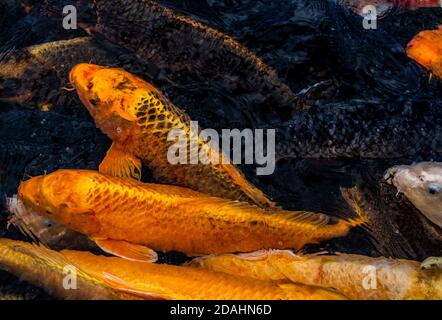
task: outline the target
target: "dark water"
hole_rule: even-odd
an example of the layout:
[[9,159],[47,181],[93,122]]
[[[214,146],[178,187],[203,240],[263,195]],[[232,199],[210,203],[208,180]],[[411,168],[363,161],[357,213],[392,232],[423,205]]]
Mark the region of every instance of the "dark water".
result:
[[[240,0],[160,0],[159,2],[232,36],[249,48],[277,71],[280,77],[295,93],[303,91],[302,98],[315,107],[333,103],[343,106],[356,99],[362,103],[374,101],[387,104],[398,99],[427,99],[432,102],[440,99],[440,84],[436,79],[429,80],[426,71],[406,57],[403,48],[413,36],[421,30],[434,28],[442,22],[442,9],[423,9],[412,11],[394,10],[380,20],[378,30],[369,31],[363,30],[360,17],[333,1],[284,0],[272,1]],[[371,233],[357,227],[346,237],[307,247],[306,251],[328,250],[377,256],[381,255],[419,260],[442,253],[441,233],[432,224],[425,220],[413,206],[382,179],[385,170],[394,165],[426,160],[442,160],[437,154],[430,159],[419,154],[409,158],[397,159],[364,159],[280,160],[273,176],[256,177],[254,166],[241,166],[247,178],[286,209],[319,211],[336,216],[348,216],[352,213],[340,194],[340,188],[358,187],[364,195],[363,203],[370,218]],[[52,112],[44,112],[7,103],[0,104],[0,194],[13,195],[21,179],[63,168],[97,168],[111,142],[95,126],[92,120],[74,95],[68,95],[69,103],[58,99]],[[157,70],[147,79],[164,91],[175,104],[182,107],[203,126],[216,129],[240,127],[259,127],[266,124],[266,119],[253,114],[253,100],[240,95],[226,95],[217,84],[207,79],[200,83],[189,83],[175,75],[162,74]],[[72,38],[85,35],[83,31],[67,31],[62,28],[58,19],[41,15],[38,9],[27,14],[13,1],[0,0],[0,46],[3,51],[56,40]],[[0,236],[23,238],[14,230],[7,231],[5,227],[6,213],[2,210]],[[16,279],[2,273],[0,283],[8,290],[17,288]],[[163,261],[175,263],[184,260],[180,254],[162,256]],[[147,169],[143,180],[151,181]],[[56,6],[64,1],[49,1]],[[47,88],[46,96],[55,88]],[[39,293],[30,297],[46,297]]]

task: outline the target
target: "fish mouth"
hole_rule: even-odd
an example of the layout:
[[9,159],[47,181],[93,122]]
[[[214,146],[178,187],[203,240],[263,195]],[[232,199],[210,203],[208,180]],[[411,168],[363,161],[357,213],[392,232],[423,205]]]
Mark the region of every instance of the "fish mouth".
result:
[[75,88],[80,99],[89,111],[92,113],[94,112],[94,104],[90,102],[92,85],[92,80],[95,74],[100,70],[105,69],[105,67],[92,64],[82,63],[73,67],[69,74],[69,80],[72,86]]
[[78,90],[87,91],[90,83],[92,79],[96,72],[105,68],[105,67],[100,66],[92,64],[82,63],[73,67],[69,75],[69,79],[71,84]]
[[39,176],[30,179],[21,183],[18,189],[18,193],[17,195],[18,199],[24,203],[26,207],[32,208],[36,210],[40,204],[41,185],[43,181],[43,176]]
[[384,178],[386,182],[396,187],[399,193],[403,193],[407,188],[417,188],[422,182],[419,177],[419,176],[415,174],[410,170],[410,166],[402,165],[396,166],[391,168],[385,173]]

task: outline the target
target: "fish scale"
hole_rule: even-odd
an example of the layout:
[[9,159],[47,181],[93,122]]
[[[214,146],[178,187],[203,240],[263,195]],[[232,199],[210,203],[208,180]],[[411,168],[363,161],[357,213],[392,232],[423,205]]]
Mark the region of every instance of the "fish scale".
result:
[[440,100],[417,96],[412,99],[399,99],[390,103],[374,102],[361,104],[357,101],[352,101],[344,108],[333,104],[309,110],[291,121],[283,124],[276,129],[276,153],[279,158],[337,158],[341,157],[352,158],[356,157],[367,158],[396,158],[420,155],[431,156],[440,154],[442,150],[442,138],[441,134],[442,112]]
[[[5,269],[17,276],[41,287],[56,297],[68,299],[113,299],[134,300],[141,299],[193,299],[216,300],[224,299],[243,300],[331,299],[345,299],[342,295],[324,289],[293,284],[289,285],[266,281],[260,281],[184,266],[175,266],[135,262],[113,257],[97,256],[89,252],[66,250],[58,252],[34,244],[2,238],[0,242],[0,269]],[[66,274],[63,269],[67,266],[75,267],[77,278],[77,290],[66,290],[63,285]],[[5,297],[0,293],[0,298]]]
[[85,269],[101,273],[105,272],[110,274],[119,276],[121,280],[120,285],[125,283],[128,289],[133,289],[132,293],[143,295],[156,292],[156,296],[168,299],[210,299],[214,300],[233,299],[268,299],[272,300],[301,299],[310,293],[310,298],[328,297],[336,299],[343,298],[339,295],[319,288],[310,288],[296,285],[285,287],[276,282],[258,281],[241,277],[229,276],[224,274],[204,271],[194,268],[132,262],[116,258],[107,258],[94,256],[88,253],[71,251],[63,251],[63,254]]
[[335,220],[323,214],[307,212],[295,212],[280,210],[264,210],[250,204],[213,197],[194,191],[180,187],[152,184],[145,184],[129,179],[107,176],[94,171],[80,170],[61,170],[45,176],[35,177],[21,184],[18,197],[25,202],[25,206],[54,221],[81,233],[86,234],[97,241],[104,239],[143,245],[158,251],[178,251],[190,255],[213,254],[228,252],[248,252],[265,248],[291,248],[296,250],[309,243],[346,235],[352,226],[362,223],[364,219],[360,217],[354,221]]
[[[223,153],[200,137],[200,130],[197,125],[192,126],[190,117],[164,97],[156,88],[139,78],[121,69],[109,68],[88,64],[81,64],[74,67],[70,74],[70,79],[80,98],[94,119],[98,127],[115,142],[100,166],[100,171],[115,176],[132,177],[139,178],[140,174],[137,160],[148,166],[157,180],[161,182],[187,187],[215,196],[241,201],[250,201],[262,207],[274,207],[274,205],[261,190],[252,185],[234,165],[226,161]],[[177,145],[184,147],[186,151],[178,150],[186,162],[174,164],[170,162],[168,155]],[[206,155],[209,160],[217,160],[204,163],[198,159],[201,155]],[[170,140],[171,130],[180,130],[175,138]]]
[[296,96],[287,85],[280,80],[274,70],[265,63],[251,51],[229,36],[184,16],[178,14],[171,9],[162,6],[153,1],[136,0],[128,1],[94,1],[97,14],[97,24],[88,29],[103,36],[107,39],[132,51],[143,60],[154,63],[160,68],[165,68],[170,73],[183,73],[200,82],[206,79],[216,79],[222,82],[227,90],[234,91],[237,87],[262,97],[261,102],[265,103],[266,97],[273,101],[277,110],[286,117],[306,107]]
[[419,262],[410,260],[383,258],[385,257],[374,258],[358,255],[344,254],[328,255],[324,254],[296,255],[289,251],[270,250],[247,254],[212,256],[194,259],[189,265],[219,272],[223,272],[261,280],[274,280],[278,281],[289,280],[294,282],[336,289],[351,299],[370,300],[439,300],[442,295],[442,271],[436,267],[429,270],[422,270]]
[[[78,286],[82,290],[66,290],[62,285],[66,275],[64,269],[69,262],[61,258],[57,252],[42,248],[40,250],[40,256],[26,250],[28,250],[33,247],[31,244],[7,239],[0,239],[0,250],[1,254],[0,261],[0,269],[11,272],[25,280],[42,287],[50,294],[67,299],[122,299],[124,296],[103,285],[103,281],[86,273],[77,270],[77,278]],[[48,254],[48,256],[44,256],[43,253]]]

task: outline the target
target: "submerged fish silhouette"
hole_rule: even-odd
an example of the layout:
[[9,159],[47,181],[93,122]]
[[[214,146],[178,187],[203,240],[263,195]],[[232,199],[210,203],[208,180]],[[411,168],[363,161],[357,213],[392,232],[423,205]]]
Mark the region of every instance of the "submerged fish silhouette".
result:
[[114,0],[110,1],[94,0],[97,17],[97,24],[86,29],[132,51],[142,60],[154,64],[160,69],[173,74],[181,74],[192,79],[196,82],[218,82],[228,92],[242,91],[253,95],[253,99],[260,101],[255,108],[259,108],[268,105],[286,119],[296,112],[307,107],[278,77],[275,71],[244,46],[234,39],[223,33],[175,12],[171,9],[162,6],[151,0]]

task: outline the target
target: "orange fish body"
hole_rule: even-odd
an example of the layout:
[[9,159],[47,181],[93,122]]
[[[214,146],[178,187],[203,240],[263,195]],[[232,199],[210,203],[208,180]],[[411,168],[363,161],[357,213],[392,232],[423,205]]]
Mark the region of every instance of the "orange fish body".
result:
[[421,270],[421,266],[419,262],[409,260],[381,258],[371,258],[366,256],[345,254],[331,255],[295,255],[289,251],[264,251],[240,255],[232,255],[210,256],[196,259],[189,264],[216,271],[263,280],[271,280],[278,281],[289,280],[298,283],[336,289],[350,299],[375,300],[396,300],[411,299],[415,300],[430,299],[442,300],[442,269]]
[[140,248],[133,248],[131,244],[141,245],[160,251],[178,251],[191,255],[216,254],[234,252],[248,252],[263,249],[299,249],[306,244],[346,235],[353,223],[336,219],[317,213],[281,211],[283,210],[266,211],[250,204],[213,197],[181,187],[142,183],[135,180],[108,176],[94,171],[78,170],[61,170],[48,175],[35,177],[22,183],[19,188],[19,198],[24,201],[25,206],[54,221],[90,237],[106,251],[122,256],[129,257],[120,252],[144,251]]
[[[8,271],[25,280],[35,285],[43,288],[50,294],[58,298],[78,300],[88,299],[99,300],[129,299],[130,297],[125,294],[116,291],[104,284],[103,280],[76,269],[71,263],[67,262],[63,256],[57,252],[42,247],[38,247],[29,243],[1,238],[0,241],[0,269]],[[66,287],[66,277],[69,273],[73,274],[74,270],[76,274],[75,290],[72,286]]]
[[186,300],[190,299],[207,300],[228,300],[232,299],[239,300],[268,300],[305,299],[345,299],[342,295],[321,288],[267,281],[262,281],[230,275],[192,267],[153,264],[130,261],[115,257],[108,257],[96,256],[90,253],[77,251],[62,251],[64,255],[70,260],[75,262],[81,268],[95,274],[105,274],[109,286],[117,288],[122,292],[130,293],[143,298],[157,298]]
[[422,31],[411,40],[406,49],[407,55],[414,60],[426,68],[439,79],[442,79],[442,27],[439,27],[439,29]]
[[[67,299],[122,299],[126,300],[145,299],[205,299],[275,300],[298,299],[345,299],[343,296],[325,289],[294,284],[268,281],[262,281],[234,276],[193,267],[164,265],[136,262],[114,257],[97,256],[88,252],[65,250],[59,252],[29,243],[2,238],[0,242],[0,268],[5,269],[34,284],[42,287],[51,294],[57,297]],[[69,282],[70,286],[75,285],[75,289],[71,287],[67,288],[67,276],[75,275],[76,283]]]
[[[163,182],[191,188],[215,196],[244,201],[251,201],[262,207],[274,206],[272,202],[258,189],[249,183],[234,165],[222,163],[223,156],[199,137],[198,128],[192,129],[189,117],[181,110],[170,102],[160,91],[141,79],[121,69],[109,68],[88,64],[80,64],[73,68],[70,74],[71,83],[76,89],[80,98],[89,111],[99,128],[112,139],[113,145],[100,166],[100,171],[115,176],[140,178],[141,162],[149,167],[156,178]],[[168,135],[174,129],[186,134],[187,148],[185,156],[185,164],[171,164],[167,156],[169,148],[177,141],[168,141]],[[208,159],[217,159],[210,164],[199,163],[194,155],[206,155]]]

